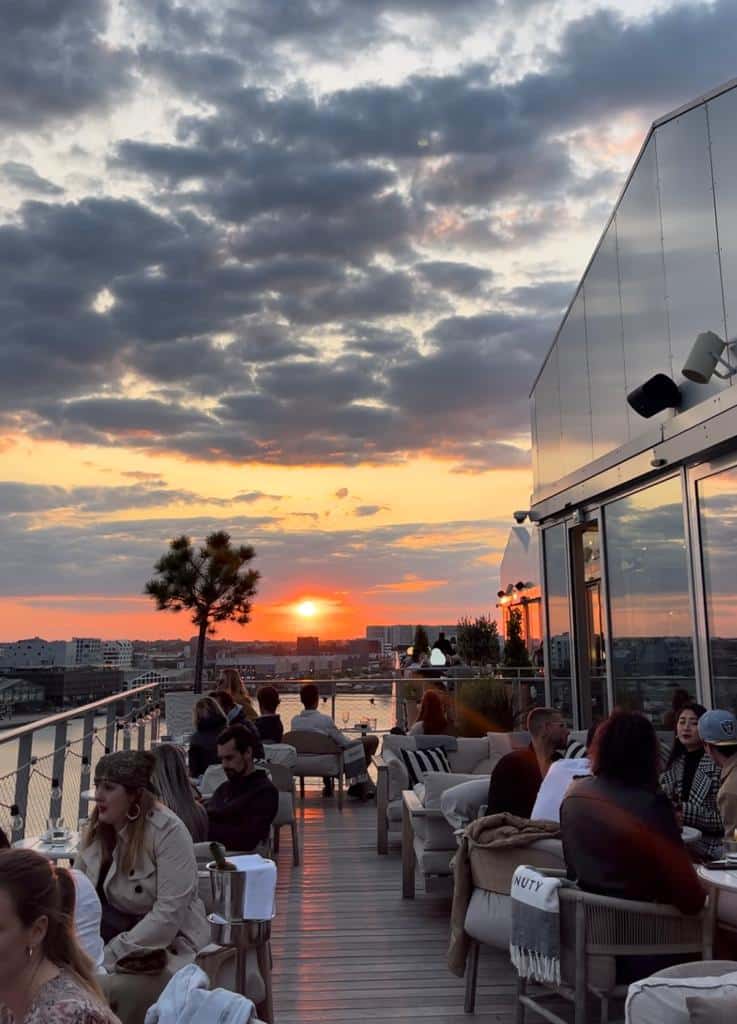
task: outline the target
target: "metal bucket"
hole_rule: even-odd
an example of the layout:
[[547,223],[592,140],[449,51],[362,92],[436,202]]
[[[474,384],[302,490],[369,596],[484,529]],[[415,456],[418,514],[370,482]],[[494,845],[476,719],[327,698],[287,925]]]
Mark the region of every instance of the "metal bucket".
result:
[[244,920],[244,914],[247,878],[247,871],[237,871],[219,870],[215,862],[208,862],[207,867],[209,872],[212,898],[212,912],[227,922],[237,922]]

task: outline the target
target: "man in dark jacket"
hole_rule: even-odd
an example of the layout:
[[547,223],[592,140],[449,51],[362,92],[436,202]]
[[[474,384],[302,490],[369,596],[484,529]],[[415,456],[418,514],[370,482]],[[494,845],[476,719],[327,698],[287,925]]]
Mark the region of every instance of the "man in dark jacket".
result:
[[542,781],[552,762],[560,757],[558,751],[565,748],[568,737],[568,729],[560,712],[553,708],[538,707],[528,714],[527,728],[532,739],[529,747],[512,751],[501,758],[492,772],[487,801],[487,814],[507,812],[523,818],[530,818]]
[[264,771],[254,767],[254,749],[257,742],[253,731],[242,725],[235,725],[224,730],[218,738],[218,754],[227,778],[218,788],[206,804],[209,822],[208,839],[222,843],[230,851],[248,852],[268,838],[270,827],[277,813],[279,800],[278,791]]

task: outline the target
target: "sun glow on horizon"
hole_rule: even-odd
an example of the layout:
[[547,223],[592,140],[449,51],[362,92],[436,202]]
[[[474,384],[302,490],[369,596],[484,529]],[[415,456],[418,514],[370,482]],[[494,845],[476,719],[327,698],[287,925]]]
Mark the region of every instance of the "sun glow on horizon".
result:
[[318,608],[316,602],[311,600],[303,600],[297,604],[296,609],[298,615],[304,618],[314,618],[318,613]]

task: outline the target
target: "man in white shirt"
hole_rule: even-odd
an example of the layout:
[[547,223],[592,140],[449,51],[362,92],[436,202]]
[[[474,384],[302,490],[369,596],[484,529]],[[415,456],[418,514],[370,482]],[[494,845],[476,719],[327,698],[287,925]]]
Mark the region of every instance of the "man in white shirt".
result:
[[550,766],[541,784],[530,818],[536,820],[560,821],[560,807],[570,785],[575,778],[584,777],[591,774],[590,761],[588,757],[563,759],[553,762]]
[[[319,687],[313,683],[305,683],[300,690],[300,699],[304,707],[303,711],[293,717],[290,728],[294,731],[308,731],[315,732],[328,736],[344,749],[358,742],[339,730],[330,716],[322,713],[318,710],[319,700]],[[360,741],[363,745],[367,765],[378,748],[378,736],[362,736]],[[348,791],[350,795],[373,796],[373,786],[367,787],[360,783],[361,793],[352,793],[353,785]],[[323,796],[332,795],[333,779],[324,777]]]

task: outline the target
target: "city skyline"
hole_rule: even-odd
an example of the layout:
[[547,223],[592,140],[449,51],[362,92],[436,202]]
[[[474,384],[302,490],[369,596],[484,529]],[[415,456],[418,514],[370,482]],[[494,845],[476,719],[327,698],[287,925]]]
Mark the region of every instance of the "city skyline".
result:
[[199,541],[215,527],[254,547],[261,580],[248,627],[223,626],[224,638],[351,637],[374,621],[446,621],[493,612],[512,511],[530,506],[529,389],[652,118],[732,76],[737,8],[726,0],[461,0],[452,6],[432,0],[338,0],[334,3],[212,5],[203,0],[61,0],[54,4],[10,6],[0,41],[0,300],[4,313],[0,336],[0,641],[27,635],[155,638],[192,632],[189,619],[156,612],[142,590],[171,537],[184,533]]

